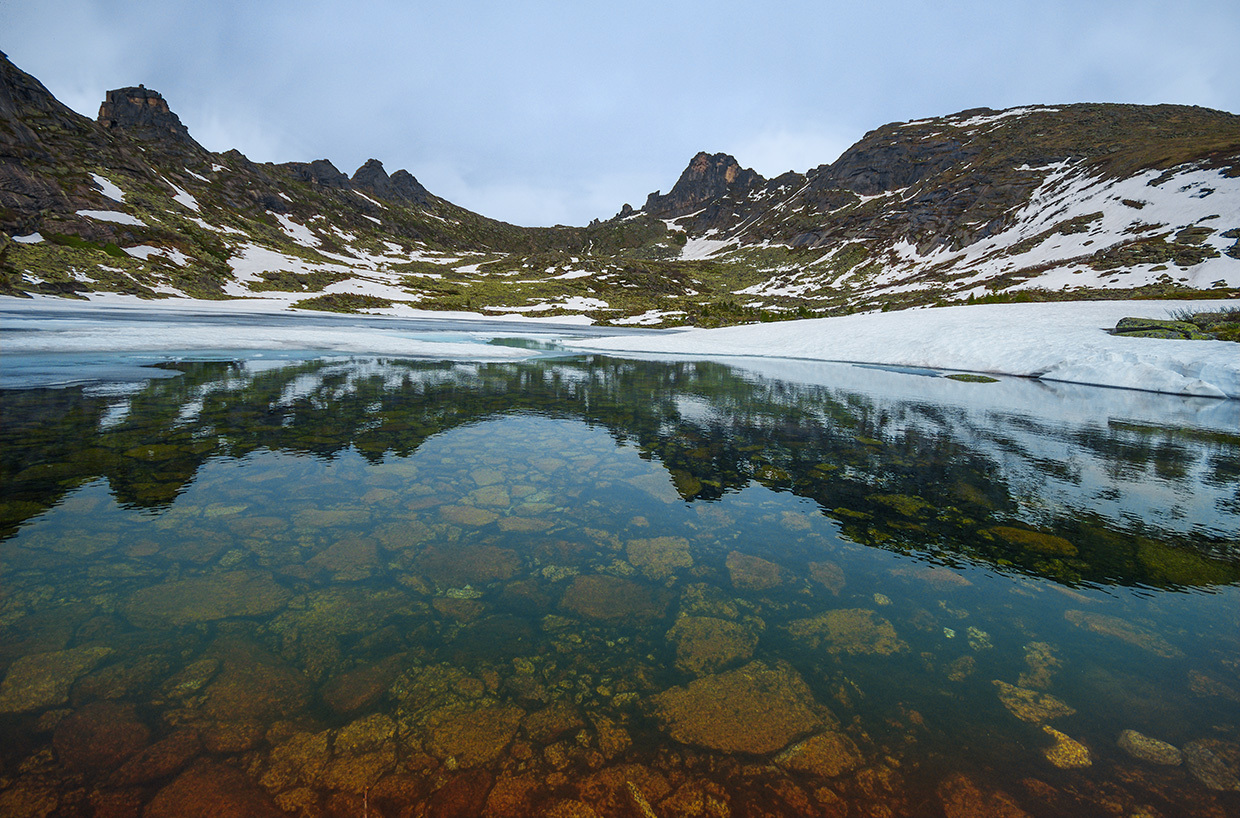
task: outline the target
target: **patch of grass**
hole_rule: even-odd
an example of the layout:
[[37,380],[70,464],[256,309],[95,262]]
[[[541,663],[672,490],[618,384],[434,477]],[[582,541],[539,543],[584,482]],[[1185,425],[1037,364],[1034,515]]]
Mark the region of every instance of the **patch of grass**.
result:
[[971,383],[997,383],[998,379],[984,375],[969,373],[954,373],[945,376],[946,378],[957,381]]
[[319,292],[329,285],[350,278],[348,274],[335,272],[315,271],[307,273],[295,273],[287,271],[269,271],[261,274],[262,281],[251,282],[247,287],[253,292],[272,291],[295,292]]
[[389,299],[369,295],[346,293],[334,293],[301,300],[293,304],[292,308],[345,313],[356,313],[366,310],[390,307],[394,302]]
[[1240,308],[1234,307],[1224,307],[1217,310],[1200,312],[1196,312],[1186,309],[1181,309],[1170,311],[1173,320],[1189,323],[1197,327],[1201,333],[1213,339],[1236,342],[1240,342]]

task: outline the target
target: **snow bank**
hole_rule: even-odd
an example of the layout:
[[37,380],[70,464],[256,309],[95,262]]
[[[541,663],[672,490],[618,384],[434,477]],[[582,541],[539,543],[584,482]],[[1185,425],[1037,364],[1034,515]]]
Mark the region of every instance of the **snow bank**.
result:
[[741,356],[809,359],[1004,374],[1058,381],[1187,395],[1240,399],[1240,345],[1221,341],[1182,341],[1111,336],[1106,332],[1125,316],[1167,318],[1173,309],[1206,310],[1240,306],[1240,301],[1226,301],[1135,301],[1036,303],[959,306],[732,327],[652,336],[625,336],[564,342],[570,347],[621,353],[638,352],[714,357]]

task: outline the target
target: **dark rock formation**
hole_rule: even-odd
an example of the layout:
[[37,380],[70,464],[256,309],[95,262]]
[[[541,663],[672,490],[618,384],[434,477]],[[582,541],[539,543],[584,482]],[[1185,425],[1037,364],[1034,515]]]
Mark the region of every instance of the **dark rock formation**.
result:
[[101,105],[97,121],[106,130],[120,130],[140,139],[158,142],[171,140],[175,143],[185,143],[198,147],[186,128],[159,93],[141,85],[108,91],[105,100]]
[[382,199],[393,201],[406,201],[422,205],[428,204],[430,193],[410,174],[404,170],[399,170],[390,176],[385,171],[381,161],[371,158],[354,173],[351,181],[352,187],[368,192]]
[[691,161],[670,192],[664,196],[657,191],[649,195],[643,209],[649,215],[664,217],[677,217],[693,212],[706,203],[728,193],[744,192],[765,182],[764,178],[751,169],[742,169],[734,157],[724,153],[710,154],[701,151]]
[[391,175],[390,180],[392,189],[399,197],[424,206],[430,202],[430,194],[417,180],[414,176],[402,169]]
[[894,130],[889,126],[871,132],[842,154],[837,161],[821,169],[815,180],[816,187],[844,189],[863,195],[873,195],[910,186],[953,166],[968,162],[979,152],[976,145],[967,147],[958,139],[929,137],[917,131]]
[[325,188],[342,189],[348,188],[350,184],[348,176],[339,170],[327,159],[317,159],[308,163],[296,162],[281,163],[278,167],[286,170],[298,180]]

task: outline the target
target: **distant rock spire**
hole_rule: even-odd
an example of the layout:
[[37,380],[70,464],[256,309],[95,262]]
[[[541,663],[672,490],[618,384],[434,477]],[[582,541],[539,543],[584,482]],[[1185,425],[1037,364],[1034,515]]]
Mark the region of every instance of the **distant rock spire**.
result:
[[664,196],[657,191],[649,195],[643,209],[648,215],[676,217],[690,213],[706,203],[732,190],[747,190],[766,181],[763,177],[751,169],[742,168],[734,157],[724,153],[709,154],[700,151],[691,161],[670,192]]
[[352,175],[351,183],[354,188],[364,190],[389,201],[406,201],[421,205],[427,204],[430,200],[430,194],[414,177],[405,170],[399,170],[390,176],[386,172],[381,161],[371,158]]
[[107,131],[121,131],[143,140],[156,141],[173,141],[197,146],[187,129],[158,92],[140,85],[108,91],[99,111],[97,121]]

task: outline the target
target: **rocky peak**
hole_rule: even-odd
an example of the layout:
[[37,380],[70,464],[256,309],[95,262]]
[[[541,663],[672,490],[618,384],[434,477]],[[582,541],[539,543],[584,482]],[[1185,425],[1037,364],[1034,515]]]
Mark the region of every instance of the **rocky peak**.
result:
[[317,159],[308,163],[300,162],[282,163],[280,167],[286,169],[298,180],[322,187],[328,188],[343,189],[349,187],[349,177],[339,170],[328,159]]
[[97,116],[98,123],[107,131],[121,131],[140,139],[154,141],[170,141],[198,146],[159,92],[140,86],[109,90]]
[[765,182],[764,178],[751,169],[742,168],[734,157],[724,153],[710,154],[699,152],[691,161],[670,192],[662,196],[659,191],[650,194],[643,209],[647,214],[662,217],[678,217],[692,212],[708,202],[726,193],[748,190]]
[[389,176],[384,169],[381,161],[372,158],[362,165],[353,175],[351,183],[354,188],[364,190],[386,200],[401,200],[423,205],[428,204],[430,194],[413,176],[403,169]]

